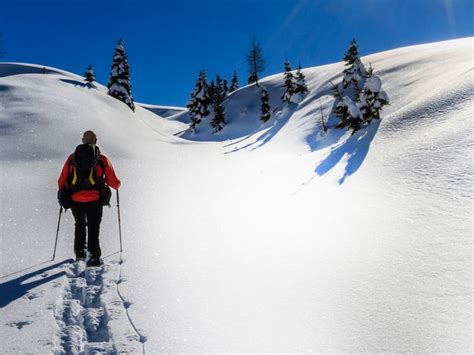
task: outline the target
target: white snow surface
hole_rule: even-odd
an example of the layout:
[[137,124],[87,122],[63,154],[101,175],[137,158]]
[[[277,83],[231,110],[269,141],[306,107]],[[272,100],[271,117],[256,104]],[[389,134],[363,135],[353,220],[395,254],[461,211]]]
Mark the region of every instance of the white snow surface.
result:
[[[265,78],[260,82],[269,90],[272,118],[263,126],[259,119],[260,95],[255,85],[244,87],[231,94],[225,104],[228,124],[223,131],[212,136],[205,120],[195,135],[188,133],[184,112],[174,119],[165,119],[137,105],[136,112],[106,94],[103,87],[87,88],[80,77],[54,69],[43,75],[36,65],[0,63],[0,202],[0,353],[110,353],[245,352],[435,352],[472,353],[472,246],[473,174],[472,157],[473,37],[457,40],[402,48],[361,58],[365,64],[372,63],[392,104],[383,108],[382,118],[354,135],[331,127],[324,135],[320,128],[321,112],[327,119],[334,103],[330,81],[340,82],[344,62],[304,70],[310,92],[300,104],[281,105],[282,73]],[[120,201],[124,252],[120,256],[116,203],[105,209],[100,235],[105,267],[85,269],[83,263],[67,262],[73,255],[73,220],[70,211],[62,215],[56,260],[51,262],[59,211],[56,200],[57,178],[65,159],[79,143],[83,130],[96,130],[101,151],[110,158],[122,182]]]

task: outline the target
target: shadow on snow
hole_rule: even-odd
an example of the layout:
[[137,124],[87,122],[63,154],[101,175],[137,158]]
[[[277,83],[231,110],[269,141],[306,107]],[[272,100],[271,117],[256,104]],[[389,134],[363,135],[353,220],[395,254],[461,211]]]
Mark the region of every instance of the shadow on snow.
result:
[[[282,114],[280,118],[274,119],[274,124],[260,134],[256,140],[241,147],[225,152],[227,154],[239,151],[243,149],[252,148],[251,150],[255,150],[261,147],[266,144],[275,137],[278,133],[285,125],[288,121],[292,114]],[[248,135],[240,140],[227,145],[225,146],[231,146],[239,143],[245,140],[252,135]]]
[[355,173],[361,166],[367,156],[371,143],[375,136],[380,124],[380,120],[376,120],[367,127],[362,129],[346,139],[343,143],[338,145],[331,149],[329,153],[319,164],[315,169],[315,173],[321,176],[326,174],[332,169],[347,155],[347,161],[343,175],[339,178],[338,182],[340,185],[344,183],[345,179]]
[[[65,275],[64,270],[51,275],[44,276],[42,274],[49,270],[54,269],[66,263],[72,262],[72,259],[68,259],[48,266],[43,268],[23,275],[0,284],[0,308],[3,308],[12,302],[26,295],[32,289]],[[26,283],[27,279],[40,277],[40,279]]]
[[59,79],[63,82],[73,85],[77,87],[77,86],[91,89],[92,88],[96,88],[92,85],[88,84],[88,83],[76,80],[68,79]]

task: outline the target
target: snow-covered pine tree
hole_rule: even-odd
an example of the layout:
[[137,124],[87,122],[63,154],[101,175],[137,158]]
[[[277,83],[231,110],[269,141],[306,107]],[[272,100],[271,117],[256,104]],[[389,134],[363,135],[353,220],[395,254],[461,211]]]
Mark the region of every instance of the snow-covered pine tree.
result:
[[219,74],[216,74],[216,77],[215,82],[216,80],[215,89],[215,95],[217,95],[221,93],[221,91],[224,92],[223,83],[223,81]]
[[351,98],[347,96],[343,96],[341,101],[337,104],[334,111],[336,115],[341,120],[337,127],[340,128],[348,127],[352,129],[354,134],[360,128],[363,121],[363,117],[361,112],[359,108],[355,102]]
[[212,107],[214,103],[214,98],[216,91],[216,86],[214,80],[211,80],[211,81],[208,86],[207,93],[207,98],[210,106]]
[[282,96],[281,97],[282,101],[287,103],[291,103],[291,98],[295,91],[294,78],[290,64],[288,60],[289,59],[285,59],[284,66],[285,71],[284,74],[284,92]]
[[216,77],[216,84],[214,93],[213,98],[213,106],[214,116],[210,123],[214,130],[214,133],[218,132],[222,130],[225,123],[225,113],[223,105],[224,100],[226,95],[225,95],[223,86],[223,82],[218,74]]
[[308,88],[306,85],[306,78],[301,70],[301,65],[298,65],[298,70],[296,71],[295,78],[296,82],[295,83],[295,89],[294,93],[300,95],[302,100],[302,98],[308,93]]
[[207,81],[205,71],[201,70],[197,79],[194,91],[191,94],[191,98],[187,105],[189,111],[190,117],[190,127],[194,133],[197,131],[196,126],[201,122],[203,118],[207,116],[210,112],[208,108],[209,104],[208,89]]
[[262,87],[261,96],[261,111],[260,120],[264,122],[264,123],[268,121],[270,119],[271,115],[271,110],[269,102],[269,96],[267,91],[265,87]]
[[119,40],[115,48],[109,80],[107,86],[109,95],[125,103],[134,111],[135,107],[131,91],[131,87],[129,66],[123,40]]
[[[357,43],[354,38],[350,44],[348,49],[344,55],[345,67],[343,71],[343,78],[341,83],[337,85],[333,85],[334,95],[336,100],[334,112],[341,120],[337,127],[340,128],[347,127],[352,128],[354,132],[359,129],[365,121],[364,116],[360,109],[364,104],[360,100],[365,81],[371,73],[371,69],[366,70],[359,56]],[[365,111],[370,110],[366,106]]]
[[228,83],[226,79],[223,79],[223,89],[225,94],[227,94],[229,91]]
[[366,77],[367,74],[364,66],[359,57],[357,41],[353,38],[348,49],[344,56],[345,65],[346,67],[343,72],[343,88],[345,89],[351,86],[355,88],[356,101],[360,91],[360,89],[358,86],[360,80]]
[[95,74],[93,70],[91,65],[89,65],[84,74],[85,80],[87,84],[86,85],[91,88],[95,87],[96,86],[92,83],[97,80],[96,79]]
[[363,116],[363,121],[369,123],[374,119],[380,119],[380,112],[385,105],[389,104],[389,100],[388,96],[384,90],[382,90],[382,83],[380,78],[371,71],[371,75],[366,79],[364,86],[360,95],[360,100],[359,104],[360,110]]
[[[227,93],[228,89],[226,80],[221,78],[219,74],[216,74],[215,82],[213,79],[209,85],[208,90],[208,95],[209,101],[211,106],[213,106],[216,98],[215,96],[219,94],[219,85],[222,89],[222,91],[225,97]],[[226,89],[227,86],[227,91]]]
[[249,51],[247,55],[247,62],[249,67],[249,71],[248,84],[251,84],[255,82],[257,86],[259,86],[258,79],[258,74],[263,72],[265,63],[260,45],[253,37]]
[[229,93],[233,92],[238,89],[238,80],[236,72],[234,71],[231,81],[231,87],[230,85]]

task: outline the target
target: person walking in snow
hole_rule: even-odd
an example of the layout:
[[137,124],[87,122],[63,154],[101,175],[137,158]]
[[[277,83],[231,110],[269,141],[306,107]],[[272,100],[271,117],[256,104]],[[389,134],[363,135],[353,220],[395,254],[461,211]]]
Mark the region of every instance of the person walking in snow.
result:
[[64,165],[58,180],[58,202],[66,209],[70,207],[75,220],[74,249],[76,260],[86,260],[85,246],[86,242],[86,226],[87,228],[87,249],[90,255],[87,266],[101,266],[101,251],[99,241],[99,233],[103,210],[103,206],[109,205],[111,194],[110,187],[117,189],[121,186],[121,181],[117,178],[111,162],[105,155],[101,154],[99,149],[96,145],[98,136],[91,130],[84,132],[81,145],[77,146],[75,152],[68,157]]

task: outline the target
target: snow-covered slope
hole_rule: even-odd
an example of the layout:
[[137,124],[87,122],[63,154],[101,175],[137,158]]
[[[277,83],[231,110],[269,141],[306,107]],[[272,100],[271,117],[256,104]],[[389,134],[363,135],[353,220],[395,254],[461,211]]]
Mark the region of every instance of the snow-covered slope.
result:
[[162,117],[168,117],[176,115],[186,111],[186,108],[171,106],[154,105],[148,104],[136,103],[140,106]]
[[62,74],[65,76],[72,78],[80,78],[79,76],[68,72],[47,66],[31,64],[23,63],[16,63],[2,62],[0,69],[0,77],[22,74],[53,74],[51,73],[58,74]]
[[[382,113],[383,120],[352,136],[333,129],[322,136],[320,129],[320,108],[328,116],[334,100],[329,96],[330,80],[338,82],[343,63],[305,69],[311,94],[299,105],[283,106],[278,100],[282,74],[264,78],[274,112],[273,118],[263,127],[258,120],[259,99],[253,86],[241,88],[225,102],[229,125],[220,133],[212,136],[204,125],[197,136],[189,134],[183,113],[164,119],[138,106],[135,114],[123,104],[61,72],[34,73],[24,64],[24,74],[7,75],[2,63],[0,83],[1,235],[1,273],[0,286],[1,351],[6,353],[47,352],[86,347],[141,352],[143,344],[147,352],[336,352],[472,352],[472,150],[473,38],[396,49],[362,58],[364,63],[372,63],[392,102]],[[102,151],[111,158],[123,183],[120,196],[124,245],[123,263],[119,263],[116,209],[105,209],[101,237],[106,266],[96,273],[66,262],[72,256],[73,222],[70,212],[63,215],[56,261],[50,263],[57,223],[56,180],[63,163],[86,129],[96,130]],[[89,302],[83,296],[83,289],[96,296]]]

